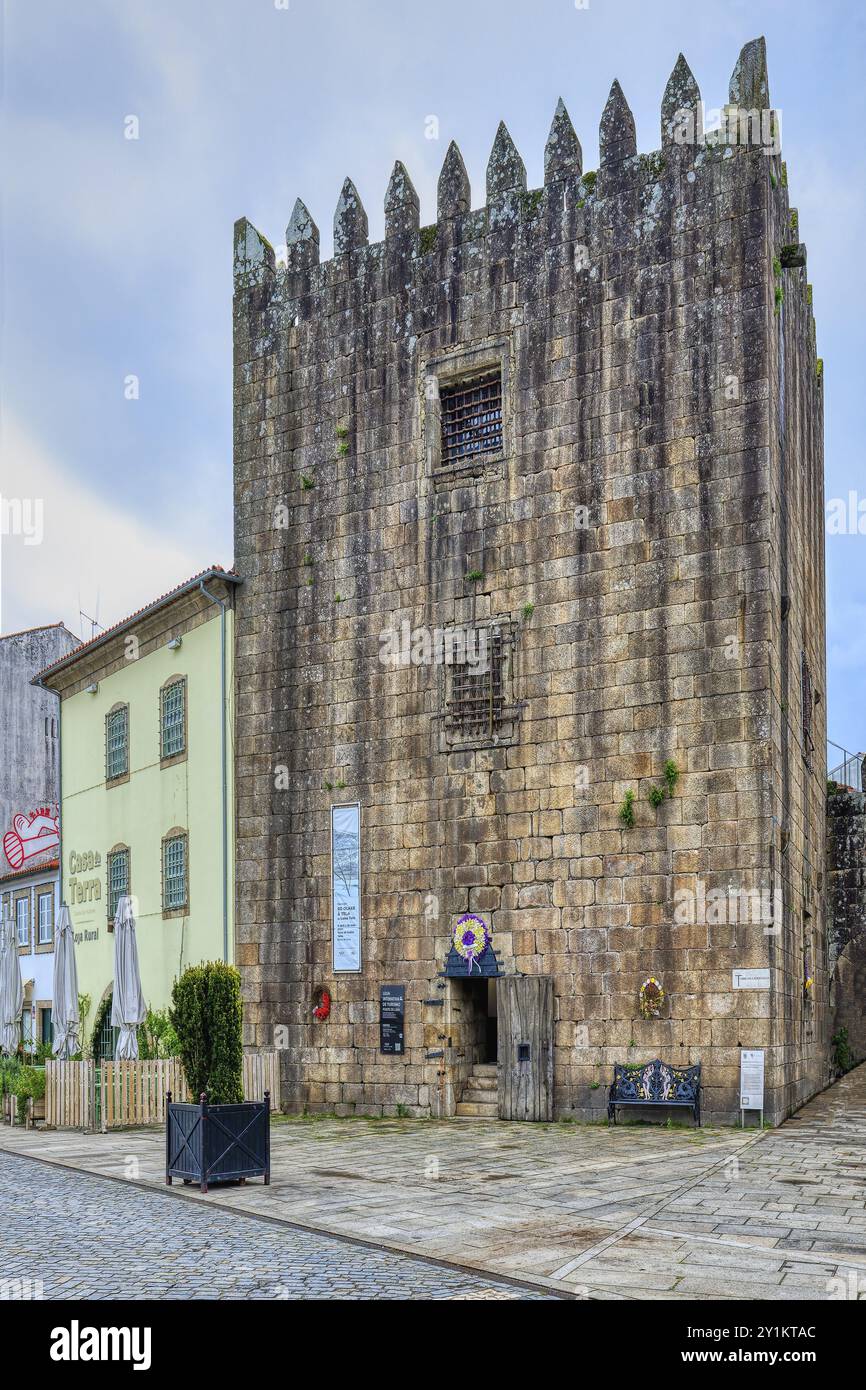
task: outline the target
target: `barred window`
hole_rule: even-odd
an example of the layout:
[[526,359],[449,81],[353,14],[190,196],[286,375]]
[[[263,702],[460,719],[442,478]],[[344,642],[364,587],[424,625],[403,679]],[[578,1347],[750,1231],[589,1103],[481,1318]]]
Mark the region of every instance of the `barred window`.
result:
[[811,673],[806,657],[805,652],[801,652],[801,703],[803,756],[808,761],[814,749],[814,743],[812,731],[814,696]]
[[179,679],[164,687],[161,692],[161,755],[163,759],[173,757],[183,752],[185,745],[185,680]]
[[127,775],[129,763],[129,712],[127,706],[122,706],[110,712],[106,718],[106,779],[110,780]]
[[188,902],[187,879],[187,835],[171,836],[163,842],[163,911],[173,911],[185,908]]
[[458,466],[473,462],[479,455],[501,451],[503,446],[502,397],[501,371],[497,370],[468,381],[440,388],[441,428],[441,467]]
[[517,711],[509,696],[511,656],[515,638],[514,625],[507,619],[479,627],[464,636],[464,649],[445,665],[444,730],[448,746],[479,745],[509,741],[515,733]]
[[108,882],[107,905],[107,913],[109,920],[113,921],[117,910],[118,903],[120,898],[130,893],[130,857],[128,849],[119,849],[109,853],[107,857],[107,878]]

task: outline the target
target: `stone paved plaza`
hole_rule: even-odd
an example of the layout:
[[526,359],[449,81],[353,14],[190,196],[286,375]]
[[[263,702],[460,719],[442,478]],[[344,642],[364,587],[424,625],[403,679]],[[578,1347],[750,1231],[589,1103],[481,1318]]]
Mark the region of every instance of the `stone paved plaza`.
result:
[[[276,1120],[273,1127],[272,1183],[215,1189],[203,1198],[194,1188],[163,1188],[164,1139],[161,1130],[131,1130],[105,1135],[1,1129],[0,1144],[10,1150],[162,1190],[146,1209],[142,1192],[104,1183],[91,1201],[95,1220],[109,1197],[116,1212],[157,1210],[167,1229],[200,1215],[193,1208],[203,1202],[219,1214],[218,1231],[234,1231],[242,1244],[247,1223],[233,1217],[235,1209],[477,1269],[488,1281],[503,1275],[552,1291],[597,1298],[719,1298],[800,1299],[866,1298],[866,1066],[862,1066],[813,1101],[778,1130],[751,1130],[641,1126],[526,1125],[461,1121]],[[31,1193],[51,1189],[57,1170],[35,1165],[27,1168]],[[338,1247],[333,1258],[375,1267],[376,1252]],[[43,1243],[26,1224],[39,1207],[28,1200],[20,1247],[31,1253]],[[61,1202],[45,1220],[60,1232],[79,1218]],[[250,1277],[251,1287],[270,1287],[270,1271]],[[88,1226],[81,1223],[71,1241],[79,1248]],[[100,1255],[93,1268],[111,1268]],[[284,1227],[287,1243],[300,1238]]]

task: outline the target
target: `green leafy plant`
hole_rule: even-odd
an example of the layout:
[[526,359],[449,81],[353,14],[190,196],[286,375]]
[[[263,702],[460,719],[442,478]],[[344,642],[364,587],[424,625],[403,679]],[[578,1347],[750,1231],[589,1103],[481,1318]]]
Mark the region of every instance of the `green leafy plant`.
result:
[[421,255],[425,255],[432,251],[436,245],[438,233],[438,227],[435,223],[420,228],[419,239],[419,247]]
[[45,1073],[44,1068],[32,1066],[22,1066],[15,1077],[11,1089],[17,1100],[17,1117],[20,1123],[25,1122],[28,1099],[39,1100],[45,1095]]
[[626,792],[622,803],[619,810],[619,819],[623,826],[627,828],[633,828],[635,821],[634,807],[635,795],[634,791],[629,788]]
[[524,620],[528,620],[534,612],[534,604],[528,603],[523,606],[522,612]]
[[241,985],[239,971],[219,961],[188,968],[174,984],[169,1019],[179,1041],[179,1052],[191,1095],[195,1098],[205,1092],[211,1104],[236,1103],[243,1100],[243,1058]]
[[410,1115],[409,1107],[402,1103],[398,1103],[396,1107],[396,1116],[399,1118],[408,1118]]
[[827,795],[829,796],[835,794],[839,789],[839,785],[834,779],[827,779]]
[[349,443],[343,439],[337,446],[337,455],[344,458],[349,453],[350,449]]
[[854,1056],[848,1040],[848,1027],[842,1027],[832,1038],[834,1064],[839,1072],[845,1073],[853,1069],[855,1062]]
[[784,301],[784,291],[781,285],[776,284],[774,293],[775,307],[774,312],[778,314]]
[[335,434],[338,439],[344,440],[348,438],[349,432],[348,427],[342,424],[337,424],[335,427]]
[[175,1031],[171,1024],[168,1009],[154,1010],[149,1009],[144,1022],[139,1028],[138,1033],[140,1057],[144,1060],[162,1059],[179,1056],[179,1040]]
[[651,805],[656,808],[662,804],[666,797],[666,793],[665,789],[656,785],[650,787],[648,795],[648,799]]
[[307,475],[303,474],[301,476],[301,486],[304,491],[311,490],[315,485],[314,480]]
[[672,797],[680,775],[679,767],[674,760],[667,760],[664,767],[664,774],[668,796]]
[[480,581],[483,577],[483,571],[479,570],[473,570],[468,572],[466,577],[468,581],[473,582]]

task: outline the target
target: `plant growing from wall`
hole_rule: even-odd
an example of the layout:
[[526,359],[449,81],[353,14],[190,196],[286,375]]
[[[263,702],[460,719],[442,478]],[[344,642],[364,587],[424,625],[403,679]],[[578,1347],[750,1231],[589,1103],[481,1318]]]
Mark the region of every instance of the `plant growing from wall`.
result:
[[667,788],[667,793],[669,798],[673,797],[674,790],[679,779],[680,773],[678,766],[674,760],[667,760],[664,767],[664,775]]
[[192,1097],[206,1093],[210,1104],[228,1104],[242,1102],[243,1096],[242,1008],[239,971],[221,962],[211,962],[186,969],[173,986],[169,1021],[178,1038],[180,1056]]
[[831,1039],[833,1050],[833,1058],[835,1066],[838,1072],[845,1073],[853,1069],[855,1062],[854,1056],[848,1040],[848,1027],[842,1027]]
[[665,799],[666,795],[664,788],[654,785],[649,788],[648,799],[653,807],[658,808]]
[[635,819],[634,806],[635,796],[635,792],[629,788],[626,792],[622,803],[619,810],[619,820],[624,827],[629,829],[634,827]]

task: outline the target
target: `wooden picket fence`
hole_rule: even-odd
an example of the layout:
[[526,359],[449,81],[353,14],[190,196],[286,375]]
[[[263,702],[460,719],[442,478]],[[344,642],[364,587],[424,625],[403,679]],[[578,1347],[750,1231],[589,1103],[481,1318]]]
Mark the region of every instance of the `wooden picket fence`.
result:
[[46,1077],[45,1100],[45,1119],[47,1126],[92,1129],[95,1125],[96,1101],[96,1066],[94,1060],[74,1061],[47,1060],[45,1066]]
[[178,1058],[143,1061],[124,1061],[102,1062],[100,1069],[100,1128],[104,1130],[112,1127],[160,1124],[165,1122],[166,1093],[170,1089],[175,1100],[187,1099],[187,1088],[182,1066]]
[[276,1051],[245,1053],[243,1057],[243,1075],[244,1097],[246,1101],[260,1101],[264,1099],[264,1092],[266,1088],[270,1093],[270,1110],[274,1111],[279,1109],[280,1093],[280,1079],[279,1058]]
[[[159,1124],[165,1123],[166,1092],[171,1089],[173,1100],[184,1101],[190,1099],[180,1058],[143,1061],[104,1061],[98,1066],[92,1061],[46,1061],[45,1123],[56,1128],[101,1129]],[[245,1053],[243,1060],[244,1096],[246,1100],[263,1100],[265,1088],[270,1091],[271,1110],[279,1110],[279,1054],[273,1052]]]

